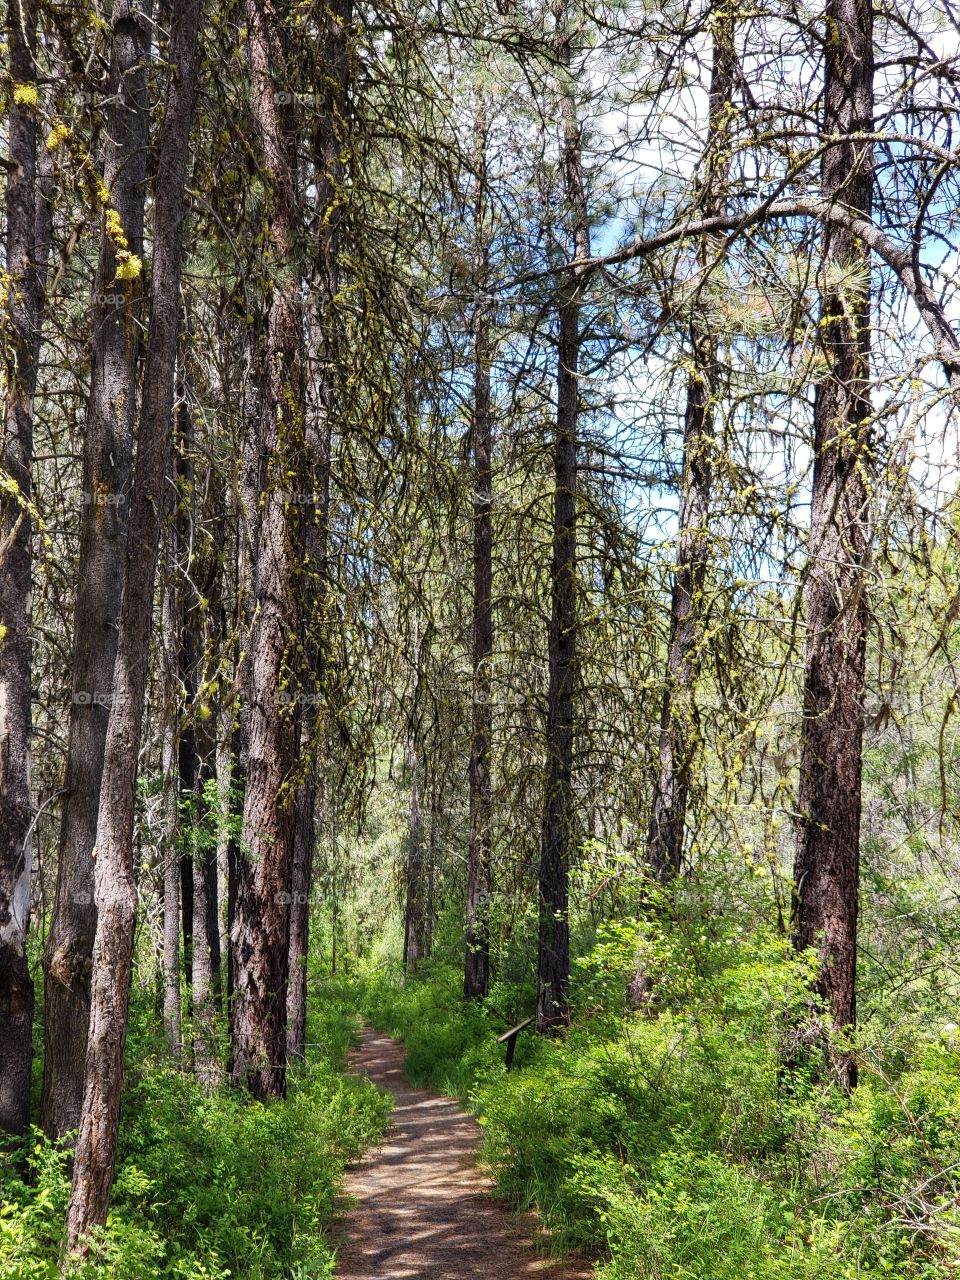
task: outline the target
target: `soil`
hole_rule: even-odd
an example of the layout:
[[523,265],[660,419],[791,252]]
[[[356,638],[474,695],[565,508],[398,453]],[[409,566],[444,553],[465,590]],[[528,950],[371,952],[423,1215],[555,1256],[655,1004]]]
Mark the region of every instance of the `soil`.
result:
[[368,1030],[351,1060],[352,1069],[393,1093],[397,1103],[382,1146],[349,1172],[345,1190],[356,1202],[343,1221],[347,1241],[340,1247],[335,1273],[339,1280],[469,1280],[481,1276],[488,1280],[589,1280],[594,1271],[586,1262],[557,1262],[542,1255],[535,1245],[536,1222],[532,1214],[513,1215],[492,1197],[492,1182],[477,1169],[476,1160],[481,1137],[479,1126],[449,1098],[412,1087],[402,1077],[403,1045],[387,1036]]

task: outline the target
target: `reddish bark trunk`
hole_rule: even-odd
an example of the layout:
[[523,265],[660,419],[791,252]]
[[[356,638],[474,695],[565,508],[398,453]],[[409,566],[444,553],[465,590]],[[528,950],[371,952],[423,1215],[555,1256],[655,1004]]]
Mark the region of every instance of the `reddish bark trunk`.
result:
[[235,986],[231,1027],[233,1080],[246,1085],[257,1099],[286,1094],[286,1024],[295,765],[299,730],[294,704],[284,696],[301,630],[294,585],[300,552],[295,512],[286,495],[290,475],[299,472],[304,456],[304,381],[298,288],[293,252],[296,197],[288,103],[286,12],[260,0],[247,0],[247,58],[253,93],[253,107],[262,165],[273,195],[269,231],[274,273],[262,360],[262,393],[257,439],[259,514],[251,564],[254,623],[250,639],[247,684],[249,711],[243,834],[247,855],[240,861],[232,938]]
[[[863,278],[821,292],[821,336],[829,371],[817,386],[814,411],[815,446],[809,561],[804,591],[807,631],[799,801],[801,818],[795,864],[795,943],[798,949],[816,948],[821,962],[817,988],[837,1030],[852,1028],[856,1021],[856,967],[865,647],[867,616],[864,562],[868,549],[867,512],[868,508],[870,335],[870,249],[844,228],[828,223],[824,228],[824,265],[860,266]],[[844,140],[825,149],[821,177],[822,196],[870,217],[874,183],[872,143],[857,138],[873,128],[873,60],[872,11],[867,0],[829,0],[825,44],[824,133]],[[833,1049],[834,1066],[840,1081],[850,1088],[856,1083],[856,1065],[849,1051]]]

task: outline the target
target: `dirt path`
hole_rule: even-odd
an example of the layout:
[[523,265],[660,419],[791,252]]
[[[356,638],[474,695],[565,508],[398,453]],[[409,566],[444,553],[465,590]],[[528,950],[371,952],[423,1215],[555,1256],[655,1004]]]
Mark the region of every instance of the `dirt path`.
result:
[[339,1252],[336,1273],[339,1280],[496,1280],[589,1280],[592,1268],[551,1262],[538,1254],[530,1238],[531,1219],[512,1215],[490,1197],[492,1183],[477,1170],[473,1161],[480,1141],[480,1127],[449,1098],[409,1087],[402,1075],[403,1045],[374,1031],[367,1031],[351,1060],[353,1069],[393,1092],[397,1104],[382,1147],[349,1173],[345,1190],[359,1202],[344,1220],[347,1241]]

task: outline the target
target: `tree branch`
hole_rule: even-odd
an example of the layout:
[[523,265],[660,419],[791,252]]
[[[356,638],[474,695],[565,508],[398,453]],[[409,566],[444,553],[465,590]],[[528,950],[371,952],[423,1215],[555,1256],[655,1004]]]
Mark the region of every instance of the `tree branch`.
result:
[[840,225],[853,232],[893,270],[917,307],[920,315],[937,344],[936,357],[942,366],[954,396],[960,401],[960,342],[935,292],[925,280],[908,252],[900,248],[873,222],[837,203],[813,197],[771,200],[739,214],[721,214],[680,223],[648,237],[639,237],[609,254],[575,259],[559,267],[525,275],[511,281],[509,288],[568,271],[584,275],[646,257],[681,241],[718,233],[743,231],[768,219],[810,217]]

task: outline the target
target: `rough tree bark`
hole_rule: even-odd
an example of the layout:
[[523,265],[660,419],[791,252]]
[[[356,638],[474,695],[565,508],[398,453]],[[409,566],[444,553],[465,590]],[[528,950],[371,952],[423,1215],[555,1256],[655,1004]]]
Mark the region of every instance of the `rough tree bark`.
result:
[[[178,812],[194,803],[200,771],[195,710],[197,671],[200,660],[196,598],[191,579],[196,566],[191,563],[193,540],[191,500],[195,488],[191,450],[193,432],[189,411],[184,401],[181,388],[180,402],[176,410],[175,441],[176,503],[173,523],[176,584],[176,611],[174,619],[176,642],[176,663],[181,700],[186,706],[186,714],[182,715],[177,736]],[[184,977],[186,982],[188,1009],[192,1004],[194,933],[194,861],[190,841],[180,840],[180,887]]]
[[33,443],[33,400],[37,382],[44,273],[38,245],[37,102],[29,99],[36,94],[37,9],[32,0],[10,0],[6,28],[11,86],[8,126],[9,167],[6,191],[6,300],[9,336],[4,344],[3,469],[11,485],[0,494],[0,1131],[21,1134],[29,1124],[34,990],[25,953],[30,909],[32,864],[31,735],[31,658],[32,519],[30,514]]
[[[482,302],[477,304],[473,318],[473,349],[474,391],[472,420],[473,484],[473,566],[472,727],[469,769],[469,802],[470,826],[467,868],[466,935],[464,998],[477,999],[487,995],[489,984],[489,899],[491,887],[491,821],[492,799],[490,752],[492,735],[493,581],[492,544],[492,424],[490,399],[492,343],[489,310]],[[486,215],[487,125],[482,110],[478,116],[476,132],[477,181],[475,263],[478,286],[482,287],[487,273],[489,254],[484,223]]]
[[124,586],[121,606],[113,698],[108,724],[95,852],[97,924],[93,953],[90,1019],[84,1093],[67,1221],[68,1268],[71,1256],[88,1254],[90,1228],[105,1222],[114,1172],[137,895],[133,859],[136,780],[153,616],[153,598],[163,510],[163,492],[172,435],[184,213],[184,192],[189,156],[189,142],[196,83],[199,0],[174,0],[170,44],[171,70],[159,138],[150,319]]
[[[717,364],[716,338],[707,326],[694,319],[690,330],[694,370],[687,384],[676,562],[672,585],[669,641],[659,749],[659,766],[647,839],[647,859],[656,878],[665,882],[680,871],[691,764],[698,733],[694,695],[699,673],[704,602],[703,593],[709,550],[707,523],[712,479],[713,398],[716,392]],[[734,71],[733,11],[723,4],[713,14],[713,54],[704,176],[701,186],[702,207],[706,216],[718,211],[729,164],[726,149]],[[710,242],[702,241],[700,255],[701,270],[711,270]]]
[[414,975],[424,950],[424,847],[422,813],[423,771],[417,748],[416,735],[412,727],[408,734],[407,753],[407,770],[410,792],[408,819],[404,929],[403,964],[405,972]]
[[[237,957],[234,940],[237,921],[243,851],[241,836],[246,789],[246,773],[249,754],[251,705],[250,695],[250,656],[245,639],[251,634],[252,565],[259,510],[258,484],[259,480],[258,431],[245,429],[241,434],[238,465],[235,481],[235,508],[237,512],[230,583],[223,582],[223,607],[232,609],[234,641],[234,663],[240,695],[236,704],[231,733],[231,826],[227,849],[226,937],[227,945],[226,985],[229,1050],[227,1068],[232,1078]],[[254,312],[255,325],[247,324],[244,345],[243,395],[243,418],[246,423],[257,424],[261,416],[261,378],[254,363],[263,341],[260,331],[261,312]]]
[[226,1005],[228,1038],[230,1046],[227,1069],[232,1076],[233,1062],[232,1051],[233,1031],[234,994],[236,987],[236,965],[233,938],[241,863],[243,856],[237,827],[242,823],[243,797],[245,793],[245,765],[246,753],[240,728],[235,726],[231,737],[230,750],[230,783],[231,793],[228,798],[231,824],[226,850],[226,888],[225,937],[227,941],[226,970]]
[[435,920],[435,898],[439,843],[440,842],[439,787],[437,776],[434,772],[431,789],[429,835],[427,843],[427,877],[424,926],[424,958],[429,959],[432,954],[433,936]]
[[[194,1071],[199,1083],[210,1092],[223,1082],[224,1072],[219,1053],[215,959],[219,954],[218,925],[216,907],[215,846],[208,845],[209,827],[204,832],[204,822],[207,815],[206,795],[208,782],[215,778],[215,757],[216,745],[214,734],[201,733],[200,767],[197,778],[195,828],[203,833],[199,848],[195,849],[192,866],[195,915],[192,984],[192,1039]],[[210,865],[214,866],[214,876],[211,883]]]
[[[287,1053],[289,1058],[304,1058],[306,1045],[307,973],[309,922],[317,783],[314,761],[309,761],[307,774],[299,788],[294,819],[289,942],[289,973],[287,993]],[[308,738],[303,749],[310,751]],[[301,736],[306,739],[307,731]]]
[[[42,1123],[47,1133],[56,1138],[78,1127],[84,1084],[84,1069],[90,1006],[91,961],[96,923],[93,855],[108,717],[113,687],[117,632],[126,543],[142,292],[141,275],[117,279],[122,247],[104,225],[94,286],[91,378],[84,436],[80,553],[74,616],[73,685],[55,903],[45,957],[45,1030]],[[106,108],[104,180],[112,210],[119,218],[127,253],[142,256],[149,109],[147,78],[151,0],[115,0],[111,18],[112,41],[110,87]]]
[[[694,370],[687,382],[675,571],[672,579],[669,635],[658,751],[658,763],[646,843],[646,858],[653,877],[663,885],[679,874],[682,863],[687,808],[693,764],[699,740],[696,692],[700,672],[704,611],[704,590],[710,547],[708,521],[713,472],[712,457],[714,423],[713,402],[717,389],[717,342],[709,327],[695,319],[690,327]],[[704,215],[711,216],[722,208],[724,187],[729,167],[728,140],[735,67],[734,8],[721,3],[712,14],[713,55],[703,176],[698,191]],[[650,979],[641,957],[628,989],[628,1001],[635,1008],[649,998]],[[704,238],[699,253],[701,270],[708,272],[713,266],[711,242]]]
[[[551,616],[548,647],[548,691],[546,733],[546,769],[539,884],[538,991],[537,1028],[543,1034],[568,1024],[569,950],[568,890],[569,869],[576,844],[575,798],[573,785],[574,705],[577,674],[577,580],[576,543],[577,435],[579,406],[578,373],[581,346],[580,315],[583,276],[572,270],[558,288],[557,410],[553,448],[554,486],[554,520],[551,562]],[[590,235],[577,108],[569,72],[572,54],[572,37],[566,0],[555,0],[553,7],[555,25],[554,50],[560,69],[561,164],[566,214],[574,258],[590,258]]]
[[284,1096],[286,1087],[286,1006],[288,973],[295,762],[299,728],[294,706],[282,698],[301,634],[295,586],[299,553],[297,520],[286,493],[289,474],[298,472],[303,460],[304,377],[298,279],[295,250],[296,194],[289,101],[287,11],[264,0],[247,0],[247,58],[261,162],[270,190],[269,240],[272,276],[262,363],[261,411],[256,428],[259,507],[251,563],[253,616],[247,675],[249,717],[243,826],[246,855],[240,863],[232,938],[235,972],[231,1035],[233,1079],[261,1099]]
[[307,762],[307,771],[299,789],[294,823],[287,1020],[288,1055],[304,1058],[306,1041],[307,962],[314,849],[315,810],[318,791],[315,736],[319,716],[318,701],[325,683],[326,645],[324,633],[328,572],[327,559],[332,428],[338,395],[335,377],[337,340],[334,301],[339,290],[339,258],[342,224],[342,186],[345,172],[344,155],[349,137],[348,102],[351,55],[352,0],[338,0],[325,11],[322,50],[325,72],[315,142],[317,173],[316,209],[322,230],[316,284],[318,376],[316,425],[309,433],[310,470],[317,488],[312,506],[313,516],[305,530],[305,598],[311,615],[305,623],[303,688],[306,695],[303,710],[301,758]]
[[216,846],[210,838],[206,787],[216,776],[216,741],[210,709],[201,705],[201,697],[206,634],[204,624],[210,624],[214,612],[204,606],[214,595],[216,564],[197,532],[196,481],[193,453],[193,424],[188,405],[182,400],[177,414],[179,455],[176,469],[180,479],[179,508],[176,524],[181,588],[176,623],[179,640],[180,683],[185,704],[181,740],[188,748],[180,753],[180,793],[195,839],[185,841],[180,875],[190,886],[189,984],[191,1015],[191,1041],[194,1071],[201,1084],[210,1091],[222,1082],[223,1070],[219,1059],[217,1027],[220,950],[216,876]]
[[[178,606],[175,622],[177,641],[177,666],[181,696],[189,701],[194,684],[197,661],[195,630],[184,619],[185,608],[183,582],[187,567],[182,560],[185,538],[181,527],[185,516],[179,509],[176,520],[178,569],[181,581],[178,585]],[[195,905],[194,896],[193,857],[188,842],[181,841],[179,861],[183,963],[188,1002],[192,999]],[[194,717],[189,713],[182,717],[177,743],[178,799],[190,803],[195,795],[200,771]]]
[[[209,554],[197,532],[196,481],[193,454],[193,423],[185,397],[178,408],[178,446],[177,473],[179,484],[178,508],[174,524],[177,550],[178,606],[174,623],[177,640],[177,662],[181,692],[186,704],[178,745],[179,784],[181,797],[195,814],[204,807],[204,787],[213,765],[207,725],[199,704],[205,648],[205,624],[211,625],[216,612],[203,604],[213,598],[217,567],[215,555]],[[192,1008],[197,1008],[193,968],[195,951],[205,947],[209,950],[203,981],[208,984],[213,1007],[220,1003],[220,936],[217,909],[216,848],[204,845],[201,869],[205,883],[197,890],[197,853],[188,843],[183,846],[180,863],[183,925],[184,967]],[[206,1008],[206,996],[200,1006]]]
[[[817,948],[820,964],[817,988],[838,1032],[856,1023],[856,967],[865,647],[867,617],[864,563],[867,554],[870,450],[870,248],[848,229],[828,221],[824,225],[824,281],[820,302],[820,336],[828,371],[816,388],[814,415],[815,447],[808,568],[804,590],[807,630],[799,799],[800,821],[795,862],[794,942],[798,949]],[[873,130],[873,54],[872,11],[869,0],[829,0],[826,15],[823,133],[842,140],[825,148],[821,173],[822,198],[870,219],[874,183],[872,143],[857,137]],[[849,1088],[856,1084],[856,1064],[848,1050],[835,1048],[832,1055],[838,1079]]]
[[423,652],[423,636],[418,612],[415,608],[410,620],[410,663],[412,679],[411,703],[407,729],[405,760],[409,797],[405,876],[404,931],[402,963],[406,973],[414,975],[424,951],[425,883],[425,867],[423,822],[424,768],[420,738],[421,665]]
[[[179,777],[177,765],[178,707],[176,672],[177,605],[174,576],[172,570],[164,590],[161,630],[165,648],[164,659],[166,688],[166,721],[164,725],[162,749],[163,805],[163,1015],[167,1051],[178,1062],[182,1052],[182,1016],[180,992],[180,864],[178,843],[179,815]],[[168,556],[172,566],[172,545]]]

